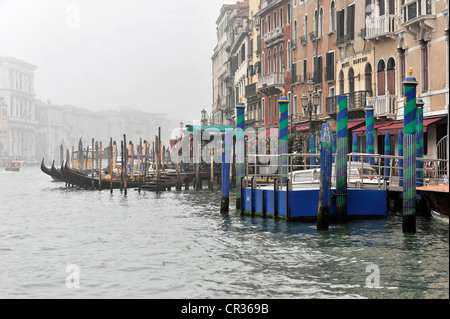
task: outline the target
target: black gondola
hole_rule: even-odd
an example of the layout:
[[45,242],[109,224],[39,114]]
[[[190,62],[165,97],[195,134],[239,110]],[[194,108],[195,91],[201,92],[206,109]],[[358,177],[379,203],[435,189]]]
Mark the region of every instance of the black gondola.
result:
[[[44,163],[44,159],[43,158],[41,165],[41,171],[50,176],[54,181],[55,182],[65,182],[61,180],[52,175],[51,169],[47,168]],[[53,167],[54,165],[54,161],[52,165]]]

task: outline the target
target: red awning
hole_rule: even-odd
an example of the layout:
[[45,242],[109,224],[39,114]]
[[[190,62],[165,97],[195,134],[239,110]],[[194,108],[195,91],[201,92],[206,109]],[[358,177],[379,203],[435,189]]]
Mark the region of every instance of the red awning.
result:
[[[352,128],[361,124],[365,122],[366,121],[349,121],[348,124],[348,130],[352,129]],[[337,125],[336,123],[331,126],[332,131],[337,129]]]
[[[404,122],[397,122],[391,124],[387,126],[380,127],[378,130],[378,135],[383,135],[388,132],[392,135],[398,135],[398,132],[403,130],[404,126]],[[424,119],[423,124],[423,133],[427,132],[427,127],[432,124],[438,121],[443,119],[443,117],[439,117],[441,118]]]
[[[380,123],[378,123],[374,124],[374,129],[376,132],[376,134],[381,135],[378,131],[378,130],[382,128],[390,125],[395,122],[391,121],[390,122]],[[359,136],[365,136],[366,134],[366,126],[363,126],[353,131],[353,133],[358,133]]]

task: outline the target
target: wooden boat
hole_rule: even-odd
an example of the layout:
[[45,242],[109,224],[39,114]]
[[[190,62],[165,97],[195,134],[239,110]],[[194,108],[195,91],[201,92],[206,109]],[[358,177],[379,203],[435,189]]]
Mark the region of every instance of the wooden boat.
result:
[[9,162],[6,168],[5,167],[5,171],[11,171],[16,172],[20,171],[20,162],[19,162],[16,160],[17,161]]
[[[72,181],[70,183],[86,189],[92,188],[92,180],[94,182],[94,189],[99,189],[100,184],[103,190],[110,189],[111,185],[111,180],[106,178],[101,180],[101,185],[98,177],[91,178],[92,176],[85,175],[71,169],[66,165],[62,169],[63,174]],[[127,188],[137,188],[139,185],[138,181],[129,179],[127,179]],[[121,187],[121,183],[120,179],[114,179],[113,177],[112,184],[112,189],[118,189]],[[141,181],[141,185],[143,185],[145,181]]]
[[[43,159],[41,163],[41,171],[48,175],[56,182],[63,182],[63,181],[58,179],[52,175],[51,169],[50,169],[45,166],[44,159]],[[54,166],[54,161],[53,164]]]
[[449,222],[449,184],[445,185],[441,185],[425,186],[416,188],[416,190],[420,195],[424,197],[427,202],[429,208],[433,217],[448,224]]

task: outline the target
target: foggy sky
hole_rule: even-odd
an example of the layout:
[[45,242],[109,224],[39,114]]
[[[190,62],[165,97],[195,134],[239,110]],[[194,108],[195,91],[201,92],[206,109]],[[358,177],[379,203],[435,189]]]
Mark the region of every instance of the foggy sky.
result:
[[215,22],[224,3],[234,3],[226,0],[197,0],[193,1],[179,0],[166,1],[130,0],[0,0],[0,55],[14,57],[38,66],[35,75],[35,88],[36,98],[56,104],[68,104],[93,110],[117,109],[121,107],[131,107],[150,112],[167,112],[171,118],[189,123],[200,118],[200,110],[205,107],[209,114],[212,102],[212,75],[211,56],[217,43]]

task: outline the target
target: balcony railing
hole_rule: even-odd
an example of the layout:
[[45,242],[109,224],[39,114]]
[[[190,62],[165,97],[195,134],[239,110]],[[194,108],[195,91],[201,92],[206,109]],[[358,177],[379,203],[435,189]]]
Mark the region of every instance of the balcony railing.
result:
[[257,95],[257,83],[253,83],[246,86],[245,87],[245,95],[246,99],[248,99]]
[[284,34],[282,26],[277,28],[273,29],[262,36],[262,38],[266,44],[266,45],[280,38],[282,39]]
[[[396,96],[388,96],[387,96],[370,97],[370,101],[372,105],[374,108],[374,115],[377,117],[396,117],[397,111],[397,105]],[[369,105],[369,98],[367,98],[367,105]]]
[[[363,111],[366,105],[367,101],[371,94],[371,92],[367,91],[356,91],[358,92],[347,93],[348,99],[347,101],[348,103],[347,107],[349,111]],[[333,96],[326,99],[326,111],[328,115],[335,114],[337,113],[337,96]]]
[[263,75],[259,77],[258,82],[258,89],[262,89],[265,87],[280,87],[284,86],[285,82],[285,78],[284,73],[272,73],[264,75]]
[[385,15],[366,20],[366,30],[365,39],[375,39],[379,38],[383,36],[394,36],[394,32],[396,31],[396,15]]

